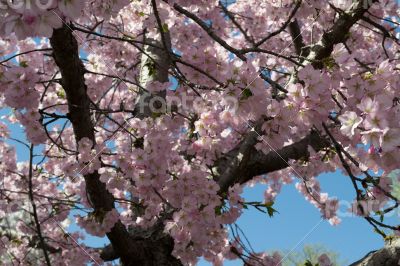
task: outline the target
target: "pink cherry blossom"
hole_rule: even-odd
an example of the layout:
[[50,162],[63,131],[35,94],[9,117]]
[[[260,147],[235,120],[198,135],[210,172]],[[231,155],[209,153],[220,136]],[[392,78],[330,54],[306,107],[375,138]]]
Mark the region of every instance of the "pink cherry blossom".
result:
[[[285,186],[295,186],[304,198],[319,211],[321,217],[333,225],[340,224],[339,198],[319,182],[322,173],[341,172],[349,179],[355,199],[349,212],[366,217],[385,212],[386,205],[397,206],[389,173],[400,166],[400,118],[398,46],[399,25],[387,20],[399,21],[398,3],[386,1],[284,1],[278,6],[276,1],[233,1],[224,7],[222,1],[149,1],[108,0],[100,1],[52,0],[14,2],[0,10],[0,101],[2,117],[0,124],[0,227],[6,226],[14,234],[0,240],[0,261],[12,265],[8,252],[22,265],[47,265],[45,251],[37,241],[40,230],[52,252],[48,254],[51,265],[68,265],[107,264],[101,260],[99,250],[89,246],[84,239],[87,234],[108,238],[122,261],[130,261],[137,250],[154,260],[152,245],[167,243],[165,258],[176,258],[184,265],[194,265],[202,258],[215,265],[224,265],[226,260],[241,259],[252,265],[281,265],[283,258],[277,253],[250,252],[244,241],[229,230],[246,212],[249,200],[243,191],[246,186],[265,185],[265,191],[254,205],[267,206],[282,199],[278,197]],[[147,96],[144,92],[152,94],[168,108],[159,112],[140,113],[137,103]],[[85,257],[66,235],[66,231],[88,252]],[[318,260],[321,265],[332,265],[324,253]],[[298,24],[301,35],[294,39],[290,31]],[[378,228],[385,227],[386,219],[371,221]],[[9,225],[3,224],[3,216],[12,220]],[[36,214],[31,210],[32,200],[37,206]]]
[[347,111],[347,112],[340,116],[339,119],[342,123],[341,130],[345,135],[350,137],[354,135],[355,133],[355,129],[362,123],[363,119],[356,114],[355,112]]
[[318,257],[318,262],[320,266],[333,266],[333,264],[327,254],[323,254]]
[[73,0],[60,0],[58,4],[58,7],[63,14],[68,17],[72,19],[78,18],[80,15],[85,4],[85,1]]

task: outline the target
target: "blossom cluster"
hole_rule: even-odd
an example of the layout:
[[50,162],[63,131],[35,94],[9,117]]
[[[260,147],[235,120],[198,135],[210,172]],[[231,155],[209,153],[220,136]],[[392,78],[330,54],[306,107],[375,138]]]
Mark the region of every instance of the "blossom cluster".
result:
[[0,3],[0,35],[9,35],[14,32],[19,39],[23,39],[32,36],[51,37],[53,30],[61,27],[65,23],[78,19],[82,15],[86,5],[90,5],[95,14],[108,18],[117,14],[119,10],[130,2],[126,0],[120,0],[92,1],[94,2],[79,0],[33,0],[26,1],[22,0],[14,1],[1,0]]
[[85,217],[81,217],[80,215],[76,215],[77,224],[86,230],[90,234],[96,236],[103,237],[106,233],[111,231],[115,224],[119,219],[119,213],[115,209],[111,209],[113,210],[104,213],[100,212],[92,213]]
[[[103,1],[53,0],[22,1],[28,4],[0,9],[0,60],[8,59],[0,63],[0,104],[12,112],[0,121],[0,198],[2,206],[27,201],[29,166],[27,161],[17,162],[16,149],[7,141],[17,124],[23,127],[28,142],[36,145],[34,175],[32,185],[43,232],[60,252],[51,255],[54,264],[85,265],[89,262],[66,238],[62,228],[66,229],[73,209],[82,210],[74,221],[90,235],[105,236],[119,220],[126,228],[138,227],[146,231],[162,219],[167,234],[175,241],[173,255],[187,265],[194,265],[201,256],[216,265],[222,265],[225,259],[237,259],[231,247],[242,252],[237,239],[232,240],[227,228],[244,214],[242,192],[245,185],[266,184],[263,202],[274,203],[284,185],[296,182],[296,188],[332,224],[338,224],[338,199],[322,190],[317,177],[324,172],[346,171],[333,144],[317,151],[309,145],[306,156],[285,162],[285,169],[254,177],[247,184],[235,184],[221,193],[218,181],[221,169],[228,167],[230,151],[235,151],[249,142],[255,142],[249,157],[260,159],[274,157],[279,149],[302,141],[311,131],[330,142],[323,124],[346,153],[359,163],[355,165],[346,157],[354,176],[370,173],[375,179],[366,183],[362,202],[356,201],[351,211],[359,215],[373,214],[382,210],[382,205],[391,201],[387,194],[393,189],[388,173],[399,167],[400,123],[398,46],[394,40],[387,37],[383,46],[380,30],[368,30],[371,26],[362,21],[354,25],[346,37],[346,44],[336,44],[330,56],[314,63],[296,55],[292,38],[286,29],[259,45],[260,52],[245,53],[246,61],[226,49],[227,45],[239,49],[261,40],[268,34],[279,31],[293,10],[294,1],[281,1],[285,4],[277,8],[276,1],[236,1],[225,7],[236,17],[241,29],[223,14],[218,1],[156,1],[163,32],[170,34],[175,62],[168,75],[174,82],[140,84],[143,39],[159,37],[159,26],[150,1],[107,0]],[[85,69],[84,76],[94,137],[77,139],[69,117],[69,100],[63,88],[60,70],[54,61],[48,39],[31,37],[48,37],[65,22],[75,24],[74,32]],[[310,45],[322,38],[338,19],[337,11],[326,1],[302,1],[294,17],[302,30],[303,41]],[[143,118],[135,117],[135,104],[143,94],[143,89],[154,94],[166,91],[166,100],[185,94],[190,100],[171,109]],[[0,261],[10,252],[22,261],[31,248],[35,233],[26,223],[20,222],[14,236],[0,241]],[[98,177],[115,200],[115,210],[93,210],[83,176]],[[375,3],[366,16],[380,25],[379,17],[397,20],[399,9],[380,8]],[[21,206],[0,214],[14,219],[15,229],[18,220],[31,221],[31,217]],[[210,27],[209,32],[175,10],[175,3],[196,15]],[[279,265],[282,259],[278,254],[256,254],[264,265]],[[358,205],[376,203],[367,213],[360,213]],[[259,77],[261,68],[265,70],[272,82],[268,82]],[[319,265],[332,265],[328,257],[320,256]],[[227,44],[213,40],[209,33],[225,40]],[[382,28],[389,30],[396,25],[384,22]],[[82,241],[83,234],[75,232],[71,236]],[[276,94],[271,83],[283,88]],[[258,138],[248,141],[247,136],[256,134]],[[157,69],[157,65],[151,66],[151,73]]]

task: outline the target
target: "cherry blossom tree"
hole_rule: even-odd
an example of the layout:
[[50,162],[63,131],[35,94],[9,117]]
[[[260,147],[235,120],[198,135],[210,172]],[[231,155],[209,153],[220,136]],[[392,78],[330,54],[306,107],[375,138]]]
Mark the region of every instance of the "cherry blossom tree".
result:
[[[117,259],[124,265],[194,265],[201,256],[215,265],[222,265],[225,260],[241,259],[245,265],[282,265],[282,255],[251,252],[240,235],[229,231],[246,208],[254,208],[272,215],[274,211],[273,204],[283,185],[296,183],[296,187],[333,226],[341,222],[337,214],[339,199],[322,191],[317,177],[322,173],[340,170],[350,179],[355,192],[352,211],[386,239],[396,237],[399,226],[385,222],[385,216],[398,209],[399,200],[392,192],[393,178],[387,175],[400,166],[400,119],[399,8],[394,0],[298,0],[238,1],[145,0],[139,1],[117,0],[90,1],[76,0],[0,0],[0,104],[7,113],[0,123],[0,260],[7,264],[36,265],[103,265]],[[263,202],[248,202],[241,194],[244,185],[268,184]],[[102,249],[84,245],[84,232],[96,236],[106,236],[112,244]],[[27,142],[16,138],[12,129],[16,125],[23,126]],[[28,160],[17,160],[16,145],[24,147]],[[81,227],[82,231],[68,232],[71,221]],[[330,265],[329,257],[321,256],[320,265]]]

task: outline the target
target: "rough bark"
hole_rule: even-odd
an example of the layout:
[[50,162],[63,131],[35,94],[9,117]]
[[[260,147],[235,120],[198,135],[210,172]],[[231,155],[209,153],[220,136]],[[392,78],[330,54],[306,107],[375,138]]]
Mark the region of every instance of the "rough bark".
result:
[[[169,52],[171,49],[171,40],[168,32],[165,32],[164,35],[167,43],[164,45],[168,46],[165,48],[161,39],[161,35],[159,34],[157,39],[146,39],[146,42],[152,45],[144,45],[144,52],[141,57],[140,84],[142,88],[146,88],[148,84],[154,81],[164,83],[169,81],[168,71],[171,64],[171,56]],[[134,115],[138,118],[142,119],[148,117],[157,112],[165,112],[165,104],[166,91],[162,91],[158,93],[152,94],[141,89],[141,94],[135,105]]]
[[304,47],[305,49],[305,44],[303,38],[301,34],[301,30],[299,25],[297,19],[294,19],[293,21],[289,23],[288,28],[289,28],[289,32],[291,36],[295,50],[297,55],[304,56],[308,56],[309,51],[303,51]]
[[396,239],[387,242],[383,248],[376,251],[373,251],[369,253],[361,259],[348,266],[391,266],[400,265],[400,239]]
[[[53,51],[53,55],[56,63],[60,70],[61,76],[61,84],[67,96],[69,111],[68,117],[72,124],[77,143],[82,138],[87,137],[95,143],[95,136],[93,123],[91,119],[90,104],[84,77],[85,69],[79,57],[79,49],[78,44],[71,30],[67,25],[54,31],[50,41]],[[119,257],[124,265],[137,265],[150,266],[163,265],[180,266],[181,262],[172,256],[173,242],[171,238],[162,234],[157,233],[151,235],[147,238],[141,238],[130,234],[123,224],[119,220],[107,235],[112,245],[115,257]],[[104,183],[99,180],[99,173],[96,171],[91,174],[84,175],[88,197],[95,211],[111,211],[114,207],[114,198],[107,190]]]
[[324,59],[330,56],[336,44],[342,43],[348,38],[351,27],[358,21],[360,20],[367,11],[372,5],[374,3],[379,1],[377,0],[359,0],[357,1],[353,1],[353,3],[347,11],[341,13],[337,21],[333,25],[333,26],[324,33],[320,41],[311,47],[311,52],[307,59],[314,61],[313,66],[316,68],[323,68],[323,59]]
[[[226,191],[232,182],[242,184],[250,180],[254,177],[280,170],[287,168],[289,166],[288,161],[293,160],[305,159],[309,157],[309,147],[316,151],[320,151],[324,148],[329,147],[330,143],[325,139],[321,138],[317,132],[313,131],[298,142],[285,146],[278,150],[270,152],[266,154],[255,149],[254,146],[258,136],[255,131],[252,131],[244,142],[236,148],[228,153],[220,164],[221,170],[218,170],[224,173],[218,181],[222,191]],[[240,162],[236,162],[241,158],[243,158]]]

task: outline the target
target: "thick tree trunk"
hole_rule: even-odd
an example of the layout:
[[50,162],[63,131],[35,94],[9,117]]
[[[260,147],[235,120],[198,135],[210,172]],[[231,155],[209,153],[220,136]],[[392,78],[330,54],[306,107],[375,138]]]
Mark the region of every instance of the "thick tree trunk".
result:
[[393,266],[400,265],[400,239],[396,239],[387,242],[383,248],[376,251],[371,252],[358,261],[353,263],[348,266]]
[[[93,123],[91,119],[90,100],[87,94],[87,89],[84,78],[85,70],[82,62],[79,57],[79,49],[78,44],[71,29],[66,25],[59,29],[55,30],[50,40],[55,61],[60,70],[62,76],[61,80],[61,84],[67,96],[69,111],[68,116],[73,126],[75,137],[77,142],[84,137],[88,138],[95,143],[95,135]],[[107,235],[112,245],[112,250],[109,246],[102,254],[103,259],[108,260],[120,258],[123,265],[130,266],[157,266],[161,265],[172,266],[182,266],[181,262],[171,255],[174,243],[171,237],[164,234],[162,224],[156,228],[152,227],[150,232],[141,230],[129,231],[119,220]],[[96,170],[94,173],[85,175],[85,179],[88,197],[95,211],[111,211],[114,207],[114,198],[107,190],[104,183],[99,180],[99,174]]]

